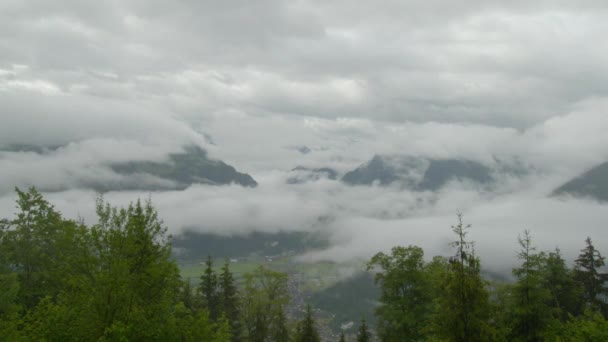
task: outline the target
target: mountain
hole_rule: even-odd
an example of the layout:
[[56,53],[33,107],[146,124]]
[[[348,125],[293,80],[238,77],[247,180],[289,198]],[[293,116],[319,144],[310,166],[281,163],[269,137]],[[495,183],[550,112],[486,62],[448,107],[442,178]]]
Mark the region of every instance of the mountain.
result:
[[376,155],[370,161],[347,173],[342,177],[342,181],[350,185],[371,185],[375,183],[384,186],[395,183],[399,183],[411,189],[418,191],[434,191],[439,189],[452,180],[468,181],[480,184],[487,184],[493,182],[492,169],[480,163],[474,161],[457,159],[433,159],[420,157],[398,156],[384,156]]
[[[21,186],[35,186],[42,191],[62,191],[74,188],[92,189],[100,192],[111,191],[141,190],[148,191],[171,190],[182,190],[193,184],[207,184],[216,185],[237,184],[247,187],[257,187],[257,182],[248,174],[239,172],[233,167],[219,160],[210,159],[205,150],[197,146],[186,146],[183,151],[170,154],[166,162],[144,161],[136,161],[105,164],[97,164],[90,169],[92,176],[73,176],[69,181],[55,185],[31,184],[17,184]],[[51,157],[64,146],[8,145],[10,146],[0,146],[0,152],[19,153],[34,153],[42,156]],[[95,173],[102,171],[107,176],[95,178]],[[108,175],[107,168],[111,170],[109,178]]]
[[287,179],[287,183],[292,184],[300,184],[305,183],[311,181],[315,181],[324,178],[332,180],[338,180],[338,172],[331,168],[326,167],[320,168],[310,168],[299,166],[291,170],[290,174],[293,174]]
[[568,195],[593,198],[602,201],[608,201],[608,161],[597,166],[577,177],[569,181],[558,188],[552,194],[556,196],[564,195]]
[[257,182],[248,174],[238,172],[235,168],[219,160],[214,160],[209,158],[206,151],[197,146],[188,146],[183,153],[174,153],[169,155],[170,161],[164,163],[148,161],[138,161],[122,163],[116,163],[109,166],[117,173],[124,175],[147,175],[174,182],[176,189],[182,189],[196,183],[216,185],[222,185],[234,183],[247,187],[253,187],[257,186]]

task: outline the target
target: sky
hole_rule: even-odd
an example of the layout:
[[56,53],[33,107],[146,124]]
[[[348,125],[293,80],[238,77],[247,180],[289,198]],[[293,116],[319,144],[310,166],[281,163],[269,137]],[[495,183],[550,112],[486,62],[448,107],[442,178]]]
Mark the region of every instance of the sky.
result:
[[[431,253],[445,253],[457,209],[473,224],[472,235],[482,256],[496,267],[508,266],[516,251],[517,233],[529,228],[543,248],[561,247],[566,254],[575,255],[587,235],[606,242],[607,206],[582,199],[562,200],[546,197],[555,187],[608,158],[608,49],[601,43],[608,32],[607,6],[604,1],[415,1],[273,0],[195,1],[125,0],[91,1],[0,0],[0,146],[19,145],[64,146],[44,157],[33,153],[0,153],[0,215],[12,215],[15,185],[36,184],[53,189],[70,189],[47,194],[67,216],[82,216],[93,222],[94,193],[76,188],[82,180],[115,180],[117,176],[107,167],[108,163],[132,160],[167,160],[167,155],[193,143],[206,149],[210,155],[252,175],[261,184],[257,188],[193,186],[183,191],[151,194],[173,234],[189,228],[228,234],[260,230],[323,230],[330,233],[333,247],[304,256],[306,260],[365,257],[398,243],[423,245]],[[286,186],[287,171],[297,166],[332,167],[343,173],[367,161],[376,153],[492,161],[496,157],[520,161],[535,172],[521,180],[505,180],[497,193],[484,193],[456,184],[436,193],[415,194],[399,188],[348,187],[338,182],[321,181],[299,186]],[[146,193],[107,193],[107,198],[121,205]],[[305,145],[311,153],[298,152]]]

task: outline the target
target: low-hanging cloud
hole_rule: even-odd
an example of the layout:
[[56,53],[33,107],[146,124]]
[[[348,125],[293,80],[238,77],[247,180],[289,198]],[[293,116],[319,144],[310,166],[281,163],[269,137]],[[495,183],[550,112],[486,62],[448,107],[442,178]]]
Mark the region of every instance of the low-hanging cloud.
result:
[[[24,144],[53,147],[42,154],[24,151],[0,151],[0,215],[6,218],[14,213],[12,187],[39,186],[67,217],[81,217],[94,224],[94,194],[85,184],[135,182],[155,185],[168,181],[152,177],[119,175],[109,167],[112,163],[143,160],[163,162],[189,144],[204,148],[212,158],[220,159],[255,177],[259,187],[193,185],[183,191],[147,192],[108,192],[105,199],[119,205],[150,196],[174,235],[187,229],[229,235],[257,230],[270,232],[298,230],[327,232],[331,247],[302,256],[304,260],[364,258],[397,244],[420,244],[430,254],[446,254],[457,209],[473,224],[471,236],[489,267],[507,268],[514,259],[517,234],[528,227],[542,249],[560,246],[570,259],[588,235],[605,242],[602,223],[606,222],[605,205],[582,199],[557,199],[548,196],[557,186],[608,159],[608,82],[605,46],[591,43],[604,39],[606,3],[598,1],[477,1],[360,1],[301,1],[173,2],[112,0],[101,2],[4,1],[0,5],[0,150]],[[293,167],[331,168],[343,175],[378,154],[467,159],[493,166],[501,163],[526,169],[524,176],[501,176],[495,189],[484,191],[454,182],[437,193],[408,191],[400,187],[352,187],[326,179],[294,185],[286,183]]]

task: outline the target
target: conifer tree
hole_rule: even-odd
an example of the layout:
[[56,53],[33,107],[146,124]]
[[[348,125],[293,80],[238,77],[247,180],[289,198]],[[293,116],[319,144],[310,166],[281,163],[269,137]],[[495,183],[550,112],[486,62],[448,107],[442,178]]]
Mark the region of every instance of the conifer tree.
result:
[[467,230],[471,225],[464,225],[462,213],[457,213],[458,224],[451,227],[459,239],[450,244],[457,250],[455,256],[450,259],[447,271],[442,282],[440,297],[437,299],[436,312],[434,317],[433,330],[438,337],[452,342],[464,342],[487,341],[491,340],[492,330],[488,323],[489,319],[489,308],[488,293],[480,273],[480,260],[475,254],[473,242],[466,239]]
[[271,335],[273,341],[290,341],[290,335],[289,331],[287,327],[287,319],[285,316],[284,310],[281,308],[277,315],[276,321],[272,325],[272,330]]
[[180,291],[181,298],[180,298],[182,303],[183,303],[185,308],[186,308],[192,312],[195,308],[195,300],[193,297],[192,289],[190,279],[187,279],[182,282],[181,293]]
[[239,321],[240,317],[238,297],[238,292],[233,275],[230,271],[228,259],[226,260],[221,270],[219,277],[219,299],[222,312],[229,323],[232,331],[233,341],[240,341],[240,323]]
[[340,336],[339,342],[346,342],[345,335],[343,331],[341,331]]
[[368,342],[372,340],[372,337],[368,327],[365,319],[362,319],[361,322],[359,329],[357,333],[357,342]]
[[308,303],[306,310],[306,315],[304,319],[299,323],[298,329],[298,333],[296,337],[296,342],[319,342],[320,338],[317,330],[315,326],[315,322],[312,313],[310,305]]
[[604,286],[608,279],[608,274],[601,272],[601,268],[605,266],[605,259],[595,247],[592,242],[591,238],[586,238],[586,247],[581,250],[581,253],[575,262],[575,277],[583,287],[584,293],[584,298],[587,305],[593,309],[605,311],[606,302],[603,297],[608,293],[608,289]]
[[513,273],[517,280],[513,288],[514,311],[513,314],[510,340],[515,341],[542,341],[546,329],[551,319],[551,310],[548,304],[550,302],[551,294],[549,290],[544,286],[541,272],[545,257],[544,253],[535,253],[536,248],[532,246],[532,239],[529,231],[525,230],[523,234],[517,238],[521,249],[518,256],[522,263],[520,267],[513,269]]
[[213,259],[209,255],[205,263],[205,269],[200,278],[201,282],[199,286],[199,291],[202,298],[204,307],[209,311],[209,316],[211,321],[214,322],[220,317],[220,308],[218,288],[218,277],[213,268]]
[[581,299],[583,292],[582,286],[574,279],[574,272],[566,266],[566,261],[562,258],[560,249],[556,248],[553,252],[549,252],[543,266],[543,282],[542,286],[550,291],[550,300],[549,305],[553,310],[554,316],[564,323],[570,316],[577,316],[583,313]]

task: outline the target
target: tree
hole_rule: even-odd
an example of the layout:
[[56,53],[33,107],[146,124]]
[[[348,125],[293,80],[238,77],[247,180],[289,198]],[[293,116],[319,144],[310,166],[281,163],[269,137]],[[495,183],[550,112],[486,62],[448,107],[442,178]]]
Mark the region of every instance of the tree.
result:
[[436,311],[434,317],[433,330],[438,337],[451,341],[460,342],[487,341],[492,340],[492,330],[489,324],[489,309],[488,294],[485,283],[480,274],[480,263],[479,258],[475,256],[473,242],[466,240],[467,230],[471,225],[463,225],[463,214],[457,213],[458,224],[451,227],[459,239],[450,244],[457,250],[455,256],[451,258],[441,286],[442,292],[437,300]]
[[370,332],[365,319],[362,319],[356,336],[357,342],[368,342],[372,340],[372,336]]
[[284,309],[281,309],[278,314],[275,322],[271,331],[271,341],[290,341],[290,333],[287,327],[287,319],[284,312]]
[[433,308],[433,292],[431,288],[432,284],[426,270],[423,257],[424,253],[420,247],[410,246],[406,247],[394,247],[389,255],[378,253],[371,259],[367,266],[368,270],[378,269],[375,275],[375,282],[380,285],[381,289],[380,305],[375,312],[378,318],[378,336],[384,341],[420,340],[424,335],[424,330]]
[[306,314],[304,319],[299,323],[297,335],[295,341],[298,342],[320,342],[320,338],[317,330],[315,326],[315,322],[312,313],[310,305],[308,303],[306,310]]
[[525,230],[523,234],[517,238],[521,249],[517,257],[522,261],[522,265],[518,268],[513,269],[513,273],[517,280],[513,288],[514,312],[513,312],[511,336],[510,340],[515,341],[543,341],[545,331],[549,324],[551,319],[551,310],[548,304],[551,297],[551,292],[543,285],[542,270],[545,259],[544,253],[535,253],[536,248],[532,246],[532,239],[529,231]]
[[248,341],[257,342],[264,342],[270,337],[285,329],[284,315],[283,310],[289,299],[287,283],[288,279],[287,274],[273,271],[261,266],[253,272],[245,274],[244,285],[242,299],[242,315],[245,337]]
[[180,298],[181,302],[184,304],[185,308],[191,311],[192,312],[196,309],[195,300],[194,295],[193,297],[193,292],[190,279],[189,279],[182,281],[181,287]]
[[222,313],[229,322],[233,336],[234,341],[240,341],[240,312],[239,307],[238,292],[233,275],[230,271],[228,259],[226,260],[221,270],[219,277],[219,300]]
[[608,274],[600,272],[600,269],[605,266],[605,259],[594,246],[590,237],[585,240],[586,246],[581,252],[579,256],[575,261],[575,278],[583,287],[583,295],[586,305],[592,309],[605,311],[606,304],[605,299],[606,294],[608,294],[608,290],[605,286],[606,281],[608,281]]
[[340,337],[339,342],[346,342],[345,336],[343,331],[340,332]]
[[200,277],[201,281],[199,287],[199,291],[202,298],[204,307],[209,311],[211,321],[215,322],[220,317],[220,298],[218,290],[218,277],[213,268],[213,259],[209,255],[206,261],[204,273]]
[[1,253],[5,261],[5,271],[7,266],[17,274],[19,285],[16,301],[27,309],[33,308],[40,300],[48,295],[56,295],[65,284],[70,275],[74,273],[70,268],[75,263],[71,262],[73,255],[80,255],[79,251],[74,250],[82,247],[76,243],[79,228],[77,223],[63,219],[61,215],[34,187],[25,192],[17,188],[16,192],[18,196],[17,203],[18,212],[14,220],[4,220],[3,227]]
[[87,319],[95,321],[98,337],[110,334],[118,334],[132,340],[157,340],[166,334],[167,323],[171,321],[174,310],[174,302],[178,297],[180,284],[178,268],[171,257],[171,247],[164,225],[149,200],[144,205],[139,201],[121,209],[112,207],[100,197],[97,204],[97,211],[99,223],[91,228],[92,242],[91,250],[95,258],[86,271],[89,275],[76,298],[92,306],[93,314]]
[[575,280],[573,272],[568,268],[564,259],[562,258],[560,249],[556,248],[555,251],[549,253],[544,261],[542,272],[542,287],[547,289],[550,294],[550,300],[549,305],[553,310],[554,316],[564,323],[570,315],[577,316],[582,314],[582,303],[581,298],[583,294],[582,286]]
[[559,337],[562,341],[608,341],[608,321],[598,312],[590,310],[586,310],[583,315],[576,317],[572,317],[563,327],[563,331],[560,332]]

